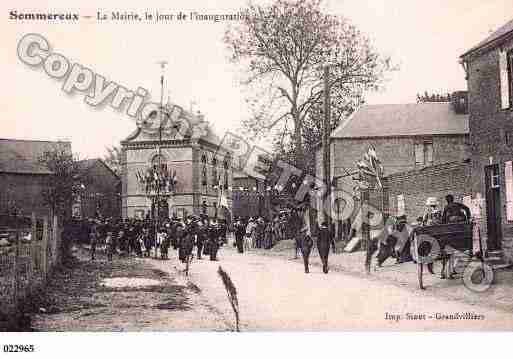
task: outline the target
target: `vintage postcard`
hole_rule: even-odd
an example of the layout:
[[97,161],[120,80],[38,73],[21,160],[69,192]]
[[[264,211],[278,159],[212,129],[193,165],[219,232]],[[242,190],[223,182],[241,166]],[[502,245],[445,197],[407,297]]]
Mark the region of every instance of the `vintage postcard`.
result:
[[[0,329],[4,332],[224,332],[232,336],[239,332],[381,332],[512,331],[513,321],[513,9],[510,1],[268,0],[106,2],[94,1],[7,1],[0,4],[1,55],[0,190]],[[36,352],[31,342],[0,341],[2,353]]]

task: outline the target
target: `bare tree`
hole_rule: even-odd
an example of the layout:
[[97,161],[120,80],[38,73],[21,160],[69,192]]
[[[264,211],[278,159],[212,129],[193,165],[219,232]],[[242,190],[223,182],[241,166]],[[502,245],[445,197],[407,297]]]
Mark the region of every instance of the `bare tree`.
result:
[[120,147],[116,146],[111,146],[113,147],[106,147],[107,153],[104,157],[104,161],[117,175],[121,175],[122,165],[122,151]]
[[389,59],[382,57],[373,49],[368,38],[345,18],[323,13],[320,6],[321,0],[277,0],[271,5],[266,6],[250,4],[246,10],[244,20],[238,25],[228,28],[224,40],[231,54],[231,60],[242,68],[245,75],[243,81],[249,91],[247,102],[254,115],[243,123],[244,129],[253,135],[262,136],[279,127],[283,128],[288,121],[293,129],[292,136],[296,165],[300,168],[304,168],[303,133],[307,119],[318,123],[320,119],[317,115],[323,100],[323,65],[332,64],[329,84],[333,98],[338,100],[342,104],[361,99],[364,91],[378,88],[384,78],[385,72],[391,68]]
[[52,172],[45,187],[42,192],[44,204],[49,206],[53,214],[57,214],[63,218],[70,218],[72,203],[79,191],[78,174],[79,176],[79,167],[76,160],[71,153],[62,149],[54,149],[43,153],[39,158],[39,162],[43,164]]

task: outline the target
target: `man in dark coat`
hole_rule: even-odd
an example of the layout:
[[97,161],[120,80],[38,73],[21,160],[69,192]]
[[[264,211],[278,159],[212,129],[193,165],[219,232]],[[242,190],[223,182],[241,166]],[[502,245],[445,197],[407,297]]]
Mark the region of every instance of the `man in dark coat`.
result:
[[313,245],[313,241],[309,232],[306,228],[303,228],[299,234],[300,242],[300,248],[304,263],[305,273],[309,273],[309,258]]
[[328,227],[327,223],[324,221],[321,225],[318,231],[317,240],[317,248],[322,262],[323,268],[323,273],[328,273],[328,258],[329,254],[330,246],[332,242],[332,234]]
[[239,253],[243,253],[244,252],[243,248],[244,242],[245,226],[239,218],[235,223],[234,225],[235,237],[235,242]]
[[448,223],[469,222],[471,219],[471,214],[470,209],[466,206],[460,203],[454,201],[454,196],[450,194],[445,197],[447,202],[447,204],[443,211],[442,218],[443,223]]
[[217,261],[217,254],[219,246],[218,238],[219,232],[219,230],[216,222],[213,220],[210,224],[208,228],[207,234],[208,236],[208,249],[211,261]]
[[201,254],[202,256],[203,247],[207,239],[207,229],[204,223],[200,220],[197,224],[197,239],[196,243],[197,247],[197,259],[201,260],[202,259]]
[[[194,246],[193,237],[190,231],[184,229],[177,232],[179,232],[178,244],[179,249],[178,247],[179,260],[184,263],[186,263],[188,258],[191,254]],[[178,228],[182,229],[183,228],[181,224],[180,224]]]

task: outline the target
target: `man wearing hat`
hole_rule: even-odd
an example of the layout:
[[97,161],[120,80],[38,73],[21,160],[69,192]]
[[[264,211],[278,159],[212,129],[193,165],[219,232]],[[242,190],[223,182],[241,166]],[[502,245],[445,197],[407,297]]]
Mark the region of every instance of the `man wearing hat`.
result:
[[431,225],[440,224],[441,222],[442,213],[438,207],[439,206],[438,199],[435,197],[428,197],[426,201],[426,207],[425,212],[422,218],[422,224],[425,225]]
[[244,241],[245,227],[240,218],[238,218],[234,225],[235,238],[235,242],[237,249],[239,253],[243,253],[244,251]]

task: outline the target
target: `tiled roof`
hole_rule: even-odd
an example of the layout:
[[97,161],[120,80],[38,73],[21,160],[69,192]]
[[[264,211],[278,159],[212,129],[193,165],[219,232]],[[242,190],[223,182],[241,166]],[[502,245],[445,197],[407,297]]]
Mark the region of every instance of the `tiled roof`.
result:
[[39,163],[39,157],[45,152],[57,148],[61,148],[70,153],[71,153],[71,142],[65,142],[39,141],[27,140],[5,139],[0,139],[0,172],[31,174],[47,174],[51,173],[45,166]]
[[474,51],[479,49],[488,44],[508,34],[509,33],[513,32],[513,19],[512,19],[504,25],[490,35],[485,39],[470,49],[461,56],[463,57],[469,54]]
[[395,136],[440,135],[469,134],[468,115],[457,114],[453,111],[451,103],[445,102],[433,103],[378,105],[367,105],[363,106],[352,114],[349,118],[338,126],[331,134],[331,138],[387,137]]
[[81,160],[77,162],[78,169],[81,175],[83,175],[87,173],[94,165],[99,164],[105,167],[112,175],[118,179],[119,179],[119,175],[114,172],[101,158],[95,158],[93,159],[87,159]]

